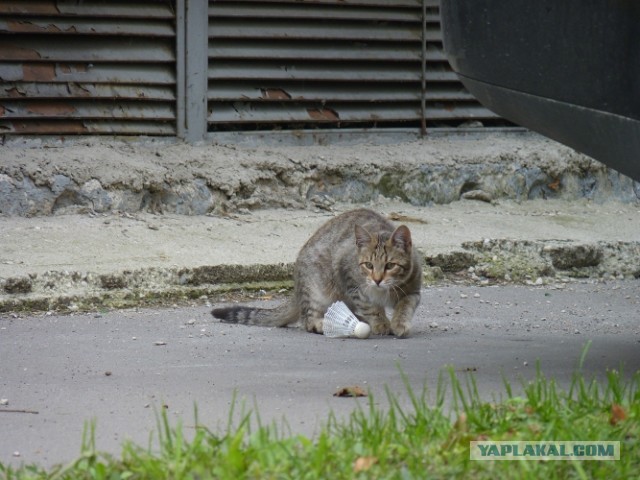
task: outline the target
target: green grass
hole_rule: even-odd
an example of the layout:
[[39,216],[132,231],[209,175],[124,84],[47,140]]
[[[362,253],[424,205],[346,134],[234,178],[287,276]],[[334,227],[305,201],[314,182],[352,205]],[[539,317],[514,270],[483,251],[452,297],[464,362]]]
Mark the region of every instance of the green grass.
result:
[[[83,440],[81,456],[70,465],[47,470],[34,465],[15,468],[0,464],[0,471],[7,480],[43,479],[319,479],[365,478],[386,479],[440,478],[509,479],[620,479],[637,478],[640,467],[640,371],[626,380],[619,371],[609,370],[604,381],[589,380],[578,370],[567,390],[561,390],[553,379],[545,378],[538,365],[535,380],[522,383],[521,394],[515,395],[510,384],[505,379],[503,400],[491,402],[480,399],[473,374],[461,380],[452,367],[441,372],[434,399],[424,392],[415,393],[404,378],[411,408],[402,407],[397,396],[387,391],[389,407],[380,408],[371,396],[344,421],[331,416],[314,438],[282,433],[275,425],[263,426],[257,413],[230,410],[227,430],[216,434],[197,422],[195,432],[187,442],[182,426],[172,427],[164,411],[158,415],[159,448],[149,449],[126,443],[119,458],[95,451],[95,424],[87,424]],[[469,442],[473,440],[592,440],[621,442],[621,461],[470,461]],[[612,417],[613,405],[627,417]],[[445,407],[445,397],[452,401],[453,409]]]

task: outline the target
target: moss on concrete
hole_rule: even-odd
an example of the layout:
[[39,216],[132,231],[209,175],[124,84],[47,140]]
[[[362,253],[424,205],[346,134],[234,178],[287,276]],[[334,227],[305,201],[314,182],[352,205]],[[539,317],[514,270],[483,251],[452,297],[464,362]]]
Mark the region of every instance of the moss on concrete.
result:
[[291,280],[220,284],[215,286],[175,287],[170,287],[154,290],[139,289],[109,290],[102,293],[52,296],[17,296],[12,298],[0,299],[0,313],[17,312],[31,313],[52,311],[59,312],[87,312],[99,310],[107,310],[138,307],[163,306],[191,302],[198,300],[208,301],[213,303],[231,295],[236,299],[243,300],[255,299],[255,293],[261,291],[278,293],[283,290],[290,290],[294,284]]
[[540,277],[551,276],[555,275],[555,271],[544,261],[524,255],[499,255],[484,254],[474,269],[476,274],[484,276],[490,279],[504,280],[518,282],[522,282]]
[[475,253],[467,251],[455,251],[451,252],[438,254],[434,256],[426,256],[426,262],[428,266],[436,267],[440,268],[443,272],[456,272],[467,269],[476,264],[478,260]]
[[10,294],[20,294],[29,293],[32,289],[32,280],[28,277],[11,277],[6,280],[3,287],[6,292]]

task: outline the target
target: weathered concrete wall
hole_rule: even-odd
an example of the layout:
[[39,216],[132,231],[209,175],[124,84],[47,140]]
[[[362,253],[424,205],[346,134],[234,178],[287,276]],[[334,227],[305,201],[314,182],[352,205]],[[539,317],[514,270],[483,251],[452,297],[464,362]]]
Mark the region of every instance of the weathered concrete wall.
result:
[[436,137],[401,144],[255,148],[226,145],[192,146],[181,144],[104,142],[93,140],[76,144],[44,146],[32,143],[25,147],[14,145],[0,147],[0,215],[33,216],[75,212],[144,211],[198,215],[248,208],[322,206],[330,201],[366,202],[381,196],[400,199],[415,205],[453,202],[466,194],[482,199],[588,198],[597,201],[607,200],[634,201],[640,197],[640,187],[631,180],[570,149],[532,134],[514,133],[489,133]]

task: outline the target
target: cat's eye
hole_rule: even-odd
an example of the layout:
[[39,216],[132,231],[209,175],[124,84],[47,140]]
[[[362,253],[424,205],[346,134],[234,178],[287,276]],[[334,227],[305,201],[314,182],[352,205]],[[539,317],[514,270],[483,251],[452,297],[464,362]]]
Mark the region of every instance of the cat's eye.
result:
[[385,266],[385,270],[391,270],[396,267],[397,264],[391,262],[387,262]]
[[373,270],[373,264],[370,262],[363,262],[363,266],[364,265],[366,269],[371,270]]

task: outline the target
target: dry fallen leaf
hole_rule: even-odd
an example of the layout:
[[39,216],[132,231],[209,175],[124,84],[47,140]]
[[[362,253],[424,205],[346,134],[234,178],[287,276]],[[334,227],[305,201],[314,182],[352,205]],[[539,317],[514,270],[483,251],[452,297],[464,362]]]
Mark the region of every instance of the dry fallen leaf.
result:
[[553,183],[548,184],[548,186],[551,190],[556,191],[557,191],[560,189],[561,183],[559,177],[552,182]]
[[353,465],[353,471],[356,473],[369,470],[372,466],[378,462],[377,457],[370,456],[368,457],[360,457],[356,459]]
[[391,220],[399,222],[412,222],[416,223],[427,224],[428,222],[422,219],[415,217],[413,217],[396,212],[391,213],[386,216]]
[[619,405],[614,403],[611,408],[611,414],[609,422],[612,425],[616,425],[627,418],[627,414],[623,407]]
[[348,387],[341,387],[332,395],[338,397],[364,397],[368,395],[361,387],[357,386],[352,386]]

